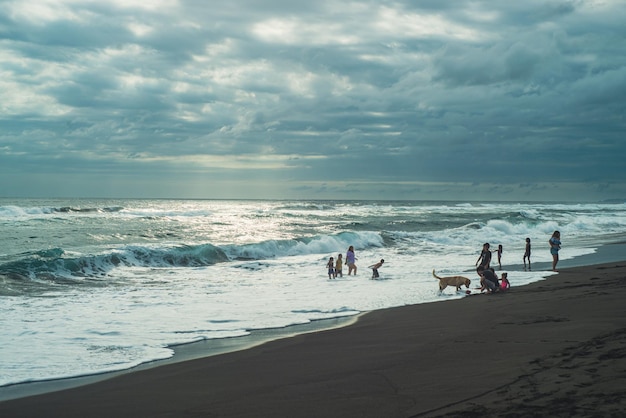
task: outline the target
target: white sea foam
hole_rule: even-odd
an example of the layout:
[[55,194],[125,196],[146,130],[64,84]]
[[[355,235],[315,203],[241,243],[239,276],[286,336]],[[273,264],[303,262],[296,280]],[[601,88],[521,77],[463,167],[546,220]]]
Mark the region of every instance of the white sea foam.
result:
[[[624,238],[626,231],[626,205],[474,204],[467,203],[343,202],[110,201],[31,201],[0,203],[0,221],[4,231],[0,261],[0,385],[124,369],[144,362],[172,356],[170,345],[205,339],[244,336],[251,330],[280,327],[395,306],[450,300],[465,297],[448,288],[441,296],[431,275],[432,268],[443,274],[465,274],[477,283],[474,266],[483,242],[504,246],[503,265],[514,287],[544,279],[547,271],[524,271],[521,265],[526,236],[532,238],[534,266],[551,261],[546,242],[554,229],[562,230],[562,261],[593,252],[598,244]],[[344,255],[349,244],[356,248],[358,276],[347,276],[329,281],[325,265],[330,256]],[[386,261],[379,280],[371,280],[368,266],[383,257]]]

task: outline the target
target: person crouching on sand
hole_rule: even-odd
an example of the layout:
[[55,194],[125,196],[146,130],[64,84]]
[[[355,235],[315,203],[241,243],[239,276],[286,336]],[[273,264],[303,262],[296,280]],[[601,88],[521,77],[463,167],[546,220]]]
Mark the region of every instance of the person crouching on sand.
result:
[[380,278],[379,277],[378,269],[384,264],[384,259],[381,259],[380,262],[377,263],[368,267],[372,269],[372,279],[376,278]]
[[478,268],[478,274],[481,278],[480,282],[481,286],[480,291],[482,292],[486,289],[490,294],[499,290],[500,284],[497,276],[493,268],[482,269]]

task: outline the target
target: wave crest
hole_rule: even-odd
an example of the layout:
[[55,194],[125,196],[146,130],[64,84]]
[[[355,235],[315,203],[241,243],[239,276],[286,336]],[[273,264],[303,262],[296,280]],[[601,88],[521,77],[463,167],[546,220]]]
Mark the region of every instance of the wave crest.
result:
[[258,243],[238,245],[215,246],[211,244],[183,245],[172,247],[126,246],[103,254],[93,255],[68,255],[62,248],[56,248],[21,254],[12,261],[0,265],[0,276],[16,279],[56,282],[71,280],[73,283],[86,278],[101,278],[108,275],[111,270],[120,267],[203,267],[234,260],[259,260],[298,255],[319,254],[345,251],[350,244],[358,248],[383,247],[383,240],[380,234],[372,232],[345,232],[341,234],[289,240],[270,240]]

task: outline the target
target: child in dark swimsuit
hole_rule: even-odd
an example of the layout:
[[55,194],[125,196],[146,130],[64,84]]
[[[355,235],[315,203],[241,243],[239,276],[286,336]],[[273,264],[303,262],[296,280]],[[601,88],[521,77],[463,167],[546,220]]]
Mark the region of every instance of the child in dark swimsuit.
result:
[[530,271],[531,267],[530,257],[531,253],[531,242],[530,238],[526,238],[526,243],[525,252],[523,258],[524,265],[524,269],[526,269],[526,259],[528,259],[528,268]]
[[379,276],[378,269],[383,265],[384,261],[384,259],[381,259],[380,262],[377,263],[368,267],[373,270],[373,273],[372,278],[379,278]]
[[329,279],[333,279],[335,274],[335,267],[334,258],[332,257],[331,256],[326,266],[328,269],[328,273]]

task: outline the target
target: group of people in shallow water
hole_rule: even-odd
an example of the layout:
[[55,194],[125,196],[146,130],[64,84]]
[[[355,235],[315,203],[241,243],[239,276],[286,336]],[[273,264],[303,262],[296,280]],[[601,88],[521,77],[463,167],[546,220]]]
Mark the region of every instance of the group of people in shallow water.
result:
[[[338,277],[343,277],[343,255],[340,253],[335,261],[334,257],[330,257],[326,265],[328,272],[329,279],[335,279]],[[348,267],[348,277],[354,272],[354,276],[357,273],[356,258],[353,245],[351,245],[346,252],[345,260]],[[368,267],[372,269],[372,278],[378,278],[379,276],[378,269],[385,263],[383,258],[379,262]]]
[[[558,230],[554,232],[549,240],[550,250],[552,257],[552,270],[557,272],[556,268],[559,258],[558,254],[561,247],[560,234]],[[483,267],[483,269],[491,264],[492,255],[489,243],[485,243],[478,259],[476,263],[477,268]],[[526,238],[525,251],[523,257],[524,270],[525,268],[531,269],[531,242],[530,238]],[[498,249],[496,250],[498,265],[500,269],[502,268],[501,259],[503,251],[503,246],[498,244]]]
[[[489,292],[493,292],[501,290],[506,290],[510,287],[510,283],[508,279],[508,273],[502,273],[500,279],[491,266],[492,254],[489,243],[485,243],[476,263],[476,272],[480,276],[481,292],[485,290]],[[343,255],[340,253],[335,261],[334,257],[330,257],[326,265],[328,272],[329,279],[335,279],[338,277],[343,277]],[[554,232],[549,240],[550,250],[552,257],[552,270],[557,272],[556,268],[559,258],[558,254],[561,247],[560,233],[558,230]],[[348,267],[348,276],[357,273],[356,258],[353,245],[351,245],[346,252],[345,260]],[[524,270],[528,264],[528,269],[531,270],[531,242],[530,238],[526,238],[525,251],[523,256]],[[383,258],[379,262],[367,267],[372,269],[372,278],[379,278],[378,269],[385,263]],[[502,262],[503,246],[499,245],[496,251],[498,266],[502,270]]]
[[[477,273],[480,277],[481,288],[481,292],[485,290],[489,292],[494,292],[500,290],[505,290],[509,288],[510,284],[507,273],[503,273],[500,279],[491,266],[492,254],[489,243],[485,243],[478,259],[475,264]],[[552,271],[557,271],[556,268],[559,258],[559,251],[561,248],[560,231],[556,230],[552,235],[548,242],[550,246],[550,252],[552,256]],[[523,257],[524,268],[525,270],[528,262],[528,269],[531,270],[531,263],[530,259],[531,253],[531,242],[530,238],[526,238],[525,251]],[[496,251],[499,268],[502,269],[501,259],[503,251],[503,246],[499,245]]]

